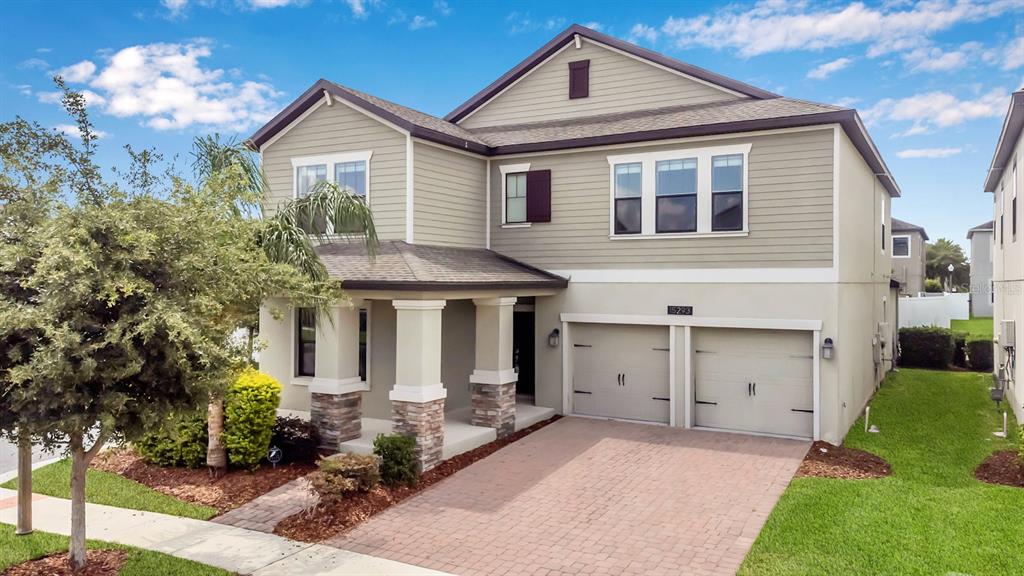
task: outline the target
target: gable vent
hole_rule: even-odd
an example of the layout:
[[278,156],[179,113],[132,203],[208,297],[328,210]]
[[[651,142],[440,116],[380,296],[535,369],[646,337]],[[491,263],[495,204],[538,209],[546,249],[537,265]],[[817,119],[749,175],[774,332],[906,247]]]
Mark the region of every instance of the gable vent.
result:
[[589,72],[590,60],[582,60],[578,61],[569,62],[569,99],[585,98],[589,96]]

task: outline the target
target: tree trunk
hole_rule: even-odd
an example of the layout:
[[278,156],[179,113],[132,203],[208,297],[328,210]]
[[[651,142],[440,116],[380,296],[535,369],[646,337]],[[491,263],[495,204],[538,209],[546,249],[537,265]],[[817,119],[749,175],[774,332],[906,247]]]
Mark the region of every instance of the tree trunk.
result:
[[69,554],[69,563],[71,568],[76,571],[83,570],[86,565],[86,535],[85,512],[85,491],[87,463],[87,455],[83,445],[83,434],[77,432],[70,435],[70,450],[72,458],[72,468],[70,485],[71,495],[71,532]]
[[223,399],[212,397],[208,407],[208,439],[207,464],[213,476],[220,476],[227,468],[227,453],[222,441],[224,418]]
[[18,507],[16,535],[26,535],[32,533],[32,446],[30,436],[22,431],[19,436],[18,451]]

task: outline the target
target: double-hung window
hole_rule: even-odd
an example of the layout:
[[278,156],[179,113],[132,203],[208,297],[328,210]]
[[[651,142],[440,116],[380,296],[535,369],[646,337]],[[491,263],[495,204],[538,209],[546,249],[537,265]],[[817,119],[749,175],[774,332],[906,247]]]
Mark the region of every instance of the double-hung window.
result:
[[[369,203],[370,199],[369,182],[368,176],[372,151],[342,153],[291,158],[294,174],[294,197],[304,198],[315,192],[320,182],[329,182]],[[326,231],[326,222],[324,217],[316,217],[313,222],[304,224],[303,229],[310,233],[322,233]],[[333,233],[346,233],[341,229],[335,229]]]
[[502,227],[528,227],[535,223],[551,222],[552,189],[550,169],[530,170],[530,164],[508,164],[500,165],[501,185]]
[[527,177],[526,171],[525,172],[511,173],[505,175],[506,181],[505,211],[506,217],[505,222],[511,224],[527,222],[527,198],[526,191],[527,185],[526,181]]
[[697,160],[693,158],[686,159],[657,161],[655,191],[656,201],[656,233],[673,232],[695,232],[697,228]]
[[316,323],[315,310],[311,308],[297,308],[295,322],[296,342],[296,362],[295,375],[302,377],[315,377],[316,349]]
[[342,162],[334,164],[335,178],[335,182],[341,189],[345,190],[354,195],[366,198],[366,162],[361,160],[350,162]]
[[642,230],[642,163],[633,163],[619,164],[615,166],[614,217],[615,224],[614,226],[615,234],[640,234]]
[[327,180],[327,164],[300,165],[296,169],[296,198],[304,198],[313,192],[318,183]]
[[893,251],[892,256],[895,258],[909,258],[911,255],[910,240],[910,236],[902,235],[892,235],[892,249]]
[[744,162],[742,153],[712,157],[712,231],[738,231],[743,229],[743,166]]

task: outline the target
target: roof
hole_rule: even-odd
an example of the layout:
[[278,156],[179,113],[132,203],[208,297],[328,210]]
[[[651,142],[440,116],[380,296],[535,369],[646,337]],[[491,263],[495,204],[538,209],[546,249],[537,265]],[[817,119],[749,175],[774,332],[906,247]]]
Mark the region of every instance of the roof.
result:
[[381,243],[378,253],[370,259],[364,244],[340,242],[320,245],[316,249],[331,278],[341,280],[343,288],[350,290],[406,290],[424,291],[441,290],[565,288],[567,279],[530,266],[489,250],[477,248],[460,248],[412,244],[401,241],[386,241]]
[[987,222],[974,227],[970,229],[967,234],[967,239],[971,239],[974,233],[979,232],[994,232],[994,221],[991,220]]
[[711,83],[752,98],[764,99],[778,97],[778,95],[684,62],[680,61],[577,24],[573,24],[503,75],[447,115],[444,119],[453,122],[458,122],[537,66],[541,64],[564,46],[573,40],[576,35],[604,44],[653,63]]
[[891,232],[917,232],[921,234],[924,240],[930,240],[924,228],[920,226],[895,218],[891,218]]
[[1013,154],[1014,149],[1024,128],[1024,89],[1014,92],[1011,96],[1010,103],[993,157],[984,184],[984,192],[994,192],[1002,177],[1003,172],[1007,167]]

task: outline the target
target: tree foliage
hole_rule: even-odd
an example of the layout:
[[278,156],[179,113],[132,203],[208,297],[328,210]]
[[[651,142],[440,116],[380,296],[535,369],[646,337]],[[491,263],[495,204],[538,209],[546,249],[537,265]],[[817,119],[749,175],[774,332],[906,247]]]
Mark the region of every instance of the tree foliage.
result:
[[[926,244],[926,277],[939,280],[943,286],[947,285],[952,277],[952,283],[950,287],[962,291],[966,290],[970,281],[970,267],[966,256],[961,246],[945,238],[939,238],[936,242]],[[952,275],[947,268],[951,263],[954,267]]]

